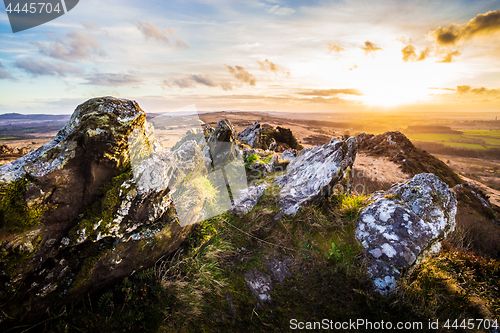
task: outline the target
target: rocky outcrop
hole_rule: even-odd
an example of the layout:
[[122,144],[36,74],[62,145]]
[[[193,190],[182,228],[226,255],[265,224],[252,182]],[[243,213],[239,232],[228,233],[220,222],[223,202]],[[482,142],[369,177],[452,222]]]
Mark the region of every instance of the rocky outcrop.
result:
[[262,148],[261,143],[261,128],[260,123],[256,122],[251,126],[247,127],[244,131],[240,132],[237,136],[238,140],[248,145],[253,148]]
[[357,136],[360,151],[376,157],[382,156],[389,158],[389,160],[400,165],[402,171],[411,176],[414,176],[421,173],[432,173],[436,175],[451,187],[463,183],[463,180],[448,166],[443,162],[430,154],[415,147],[411,141],[403,134],[398,131],[388,132],[379,135],[367,134],[363,133]]
[[457,205],[454,193],[446,184],[433,174],[420,174],[405,183],[395,185],[388,191],[375,193],[371,199],[373,202],[360,213],[356,230],[356,237],[362,245],[366,254],[368,271],[374,282],[376,290],[383,294],[393,291],[401,275],[433,253],[439,251],[441,242],[448,233],[454,230]]
[[129,274],[133,271],[153,265],[158,258],[175,250],[190,231],[192,223],[219,213],[221,208],[230,209],[230,203],[226,188],[228,182],[238,185],[238,171],[244,175],[244,167],[241,159],[241,168],[230,159],[238,157],[232,126],[228,121],[221,121],[205,142],[203,131],[189,131],[171,151],[165,151],[155,139],[152,126],[146,122],[146,115],[134,101],[105,97],[92,99],[78,106],[68,123],[51,142],[15,161],[0,168],[0,216],[1,220],[0,247],[0,295],[11,302],[2,306],[0,327],[11,318],[18,319],[24,317],[35,320],[50,307],[56,307],[91,290],[98,290]]
[[345,174],[349,172],[354,162],[357,150],[357,142],[355,137],[351,137],[345,140],[335,140],[334,138],[327,144],[307,149],[303,149],[297,156],[286,168],[286,174],[275,179],[275,183],[280,187],[280,195],[279,204],[281,213],[287,215],[295,215],[305,204],[315,204],[324,197],[333,194],[335,185],[343,179]]
[[258,185],[251,186],[236,193],[235,198],[233,202],[232,208],[232,212],[238,215],[243,215],[247,213],[254,208],[260,198],[264,193],[269,184],[265,182]]

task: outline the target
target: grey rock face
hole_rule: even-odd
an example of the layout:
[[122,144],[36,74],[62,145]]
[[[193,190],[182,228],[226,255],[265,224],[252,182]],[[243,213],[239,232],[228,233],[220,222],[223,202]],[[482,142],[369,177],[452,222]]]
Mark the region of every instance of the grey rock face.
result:
[[238,140],[242,142],[247,144],[253,148],[262,148],[261,143],[261,128],[260,123],[256,122],[251,126],[247,127],[244,131],[240,132],[237,136]]
[[297,151],[294,149],[288,149],[290,150],[286,150],[281,154],[280,159],[284,161],[287,160],[290,162],[292,162],[295,158],[297,154]]
[[217,169],[237,158],[242,154],[237,149],[234,129],[231,123],[226,119],[219,121],[215,129],[208,138],[207,143],[210,150],[210,154],[213,163],[213,167]]
[[424,260],[427,256],[440,250],[441,240],[450,232],[454,230],[457,207],[457,202],[453,191],[434,174],[420,174],[402,184],[395,185],[386,192],[377,193],[371,198],[375,201],[362,211],[358,220],[358,226],[356,230],[356,237],[361,243],[367,256],[368,266],[368,271],[374,282],[376,290],[383,294],[393,291],[397,281],[405,271]]
[[246,283],[252,294],[257,300],[260,307],[264,303],[271,303],[270,293],[272,289],[272,281],[269,275],[257,270],[249,272],[244,274],[244,278]]
[[252,186],[242,190],[236,193],[236,197],[233,203],[232,212],[238,215],[243,215],[247,213],[252,209],[253,209],[269,184],[267,183],[263,183],[258,185]]
[[288,164],[285,175],[276,178],[275,181],[280,187],[280,198],[279,203],[281,213],[285,215],[295,215],[304,205],[317,203],[322,198],[330,194],[333,194],[334,186],[343,179],[345,173],[352,168],[355,158],[357,150],[357,142],[355,137],[351,137],[345,140],[336,140],[332,139],[330,143],[324,145],[302,150],[294,160]]
[[[159,257],[176,249],[190,230],[175,223],[171,212],[172,196],[166,185],[169,181],[177,184],[181,172],[188,172],[199,164],[204,167],[206,159],[194,140],[187,140],[169,157],[178,168],[166,168],[154,139],[152,129],[146,122],[146,113],[133,101],[105,97],[92,99],[78,106],[67,124],[51,142],[15,161],[0,168],[0,186],[8,185],[13,181],[23,181],[27,183],[24,195],[27,206],[43,210],[37,225],[23,231],[14,229],[0,232],[0,249],[5,255],[0,260],[0,275],[7,283],[0,285],[0,292],[12,301],[1,309],[4,314],[0,314],[0,328],[5,317],[24,316],[35,319],[50,306],[56,306],[85,294],[93,288],[100,288],[136,270],[152,265]],[[138,166],[136,179],[127,165]],[[19,250],[25,254],[21,262],[17,258]],[[183,161],[184,168],[179,167],[178,161]]]

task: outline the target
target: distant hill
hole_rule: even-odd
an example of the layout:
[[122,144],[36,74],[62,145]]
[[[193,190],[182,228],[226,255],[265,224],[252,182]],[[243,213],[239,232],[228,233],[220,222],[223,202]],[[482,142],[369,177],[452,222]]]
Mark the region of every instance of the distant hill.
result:
[[11,113],[7,113],[5,114],[0,114],[0,121],[18,120],[31,121],[52,121],[63,120],[67,121],[70,117],[71,115],[67,114],[61,115],[39,114],[27,114]]

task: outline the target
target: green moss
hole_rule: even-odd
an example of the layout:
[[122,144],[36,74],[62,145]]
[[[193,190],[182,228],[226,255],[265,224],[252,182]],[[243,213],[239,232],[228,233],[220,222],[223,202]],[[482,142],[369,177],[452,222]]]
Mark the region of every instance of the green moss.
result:
[[98,196],[92,205],[85,210],[77,224],[70,232],[70,237],[74,240],[78,239],[83,232],[85,233],[85,237],[96,240],[99,233],[105,233],[112,227],[114,215],[122,202],[122,198],[130,191],[132,190],[134,185],[130,185],[128,189],[122,188],[122,184],[127,180],[133,177],[131,168],[127,168],[126,171],[106,182],[98,191]]
[[40,218],[46,209],[36,206],[28,207],[25,198],[25,194],[29,181],[26,177],[14,181],[0,188],[0,227],[4,227],[7,231],[14,232],[22,232],[27,230],[38,224]]

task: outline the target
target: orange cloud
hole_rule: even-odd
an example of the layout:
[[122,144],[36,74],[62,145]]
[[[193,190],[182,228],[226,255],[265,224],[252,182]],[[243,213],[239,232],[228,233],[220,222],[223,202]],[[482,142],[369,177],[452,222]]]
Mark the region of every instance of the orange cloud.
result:
[[233,75],[239,80],[252,86],[255,86],[256,82],[256,81],[255,77],[244,68],[240,66],[234,66],[225,65],[231,74]]
[[377,46],[373,43],[369,41],[365,41],[365,46],[360,48],[364,50],[366,55],[371,54],[375,54],[373,53],[377,51],[383,49]]
[[457,50],[455,51],[448,51],[444,59],[437,62],[446,63],[451,63],[453,61],[453,57],[456,56],[458,56],[462,53]]
[[401,50],[401,51],[403,55],[403,61],[407,62],[410,60],[415,60],[416,56],[415,47],[412,45],[407,45],[406,47]]
[[332,42],[328,44],[329,50],[331,52],[337,52],[344,51],[345,49],[341,47],[335,42]]
[[500,10],[492,11],[483,14],[478,15],[467,23],[462,25],[452,24],[447,27],[440,27],[430,33],[435,39],[438,44],[444,46],[453,46],[462,40],[466,41],[482,35],[489,35],[500,31]]

